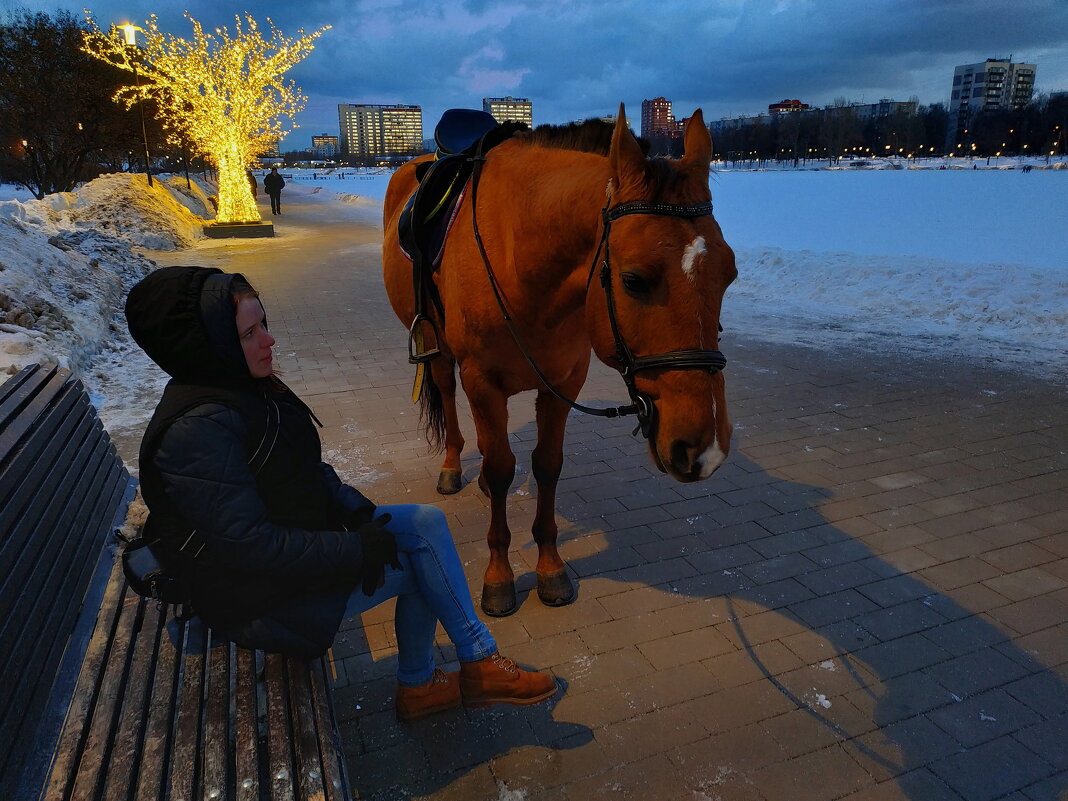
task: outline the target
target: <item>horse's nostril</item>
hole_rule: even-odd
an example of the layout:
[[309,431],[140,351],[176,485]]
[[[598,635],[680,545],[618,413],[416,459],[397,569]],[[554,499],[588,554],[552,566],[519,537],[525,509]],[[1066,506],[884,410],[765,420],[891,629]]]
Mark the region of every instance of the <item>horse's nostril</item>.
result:
[[680,472],[687,473],[693,471],[698,454],[697,448],[689,442],[682,440],[676,440],[672,443],[670,452],[672,465]]

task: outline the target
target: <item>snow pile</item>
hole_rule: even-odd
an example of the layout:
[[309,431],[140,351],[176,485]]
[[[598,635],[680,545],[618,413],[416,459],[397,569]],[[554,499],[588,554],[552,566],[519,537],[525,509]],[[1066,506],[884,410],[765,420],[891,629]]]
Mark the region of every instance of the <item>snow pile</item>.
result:
[[139,174],[117,173],[102,176],[86,184],[76,192],[53,196],[58,207],[66,200],[70,204],[64,209],[72,225],[79,228],[92,228],[111,234],[131,244],[153,250],[172,250],[188,248],[202,235],[203,218],[189,210],[195,198],[206,212],[207,201],[202,191],[199,196],[182,194],[184,203],[176,200],[173,192],[174,178],[165,185],[156,179],[150,189],[146,176]]
[[[133,251],[133,245],[162,251],[186,248],[199,238],[203,219],[191,212],[186,204],[177,201],[168,186],[156,180],[151,190],[144,175],[116,174],[102,176],[74,192],[50,195],[44,199],[0,202],[0,380],[32,362],[65,367],[80,375],[106,343],[127,338],[124,325],[117,319],[129,288],[157,266],[153,261]],[[188,203],[197,202],[197,192],[189,192]]]
[[787,340],[801,328],[836,328],[845,333],[883,334],[892,345],[897,337],[902,346],[913,347],[916,336],[976,344],[1025,343],[1047,354],[1033,353],[1039,361],[1054,360],[1063,352],[1063,332],[1068,330],[1068,283],[1052,271],[1005,264],[967,264],[938,259],[896,256],[858,256],[854,253],[787,251],[777,248],[738,248],[739,278],[728,291],[727,313],[742,306],[772,315],[785,313],[782,307],[785,298],[790,322],[779,331]]

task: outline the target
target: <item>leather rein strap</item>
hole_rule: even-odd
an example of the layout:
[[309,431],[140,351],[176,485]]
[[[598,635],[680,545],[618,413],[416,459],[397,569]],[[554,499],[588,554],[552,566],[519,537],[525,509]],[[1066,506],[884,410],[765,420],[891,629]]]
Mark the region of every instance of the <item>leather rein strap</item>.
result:
[[494,295],[508,329],[527,363],[550,393],[570,407],[585,414],[609,418],[633,414],[638,415],[638,427],[647,439],[655,432],[655,408],[651,399],[636,388],[635,374],[641,371],[658,369],[677,370],[702,370],[713,374],[725,368],[726,358],[717,350],[689,349],[648,356],[635,357],[627,345],[619,328],[612,286],[609,250],[611,223],[621,217],[633,214],[668,216],[690,219],[712,214],[713,204],[709,202],[689,205],[678,205],[636,201],[607,206],[602,211],[603,232],[590,268],[587,290],[603,250],[604,256],[600,272],[600,279],[605,292],[609,320],[613,335],[620,372],[632,401],[628,406],[588,407],[564,395],[547,377],[534,361],[524,343],[509,311],[484,246],[477,222],[477,192],[482,165],[485,161],[480,144],[474,160],[471,194],[473,234]]

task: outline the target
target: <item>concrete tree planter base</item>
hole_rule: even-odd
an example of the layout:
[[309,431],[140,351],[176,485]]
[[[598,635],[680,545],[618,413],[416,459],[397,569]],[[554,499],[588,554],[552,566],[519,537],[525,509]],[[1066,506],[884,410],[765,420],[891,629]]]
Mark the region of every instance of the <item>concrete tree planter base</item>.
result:
[[268,221],[258,221],[256,222],[236,222],[228,223],[208,222],[203,227],[204,235],[210,238],[249,238],[274,237],[273,223]]

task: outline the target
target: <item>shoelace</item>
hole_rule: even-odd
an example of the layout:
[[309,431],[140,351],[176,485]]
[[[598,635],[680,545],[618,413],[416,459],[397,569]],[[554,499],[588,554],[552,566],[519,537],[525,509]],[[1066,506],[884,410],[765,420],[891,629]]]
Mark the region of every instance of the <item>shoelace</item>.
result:
[[448,683],[448,678],[444,671],[440,668],[435,668],[432,678],[432,683]]
[[517,666],[514,660],[506,658],[499,654],[492,655],[492,660],[495,665],[501,669],[513,673],[517,673]]

